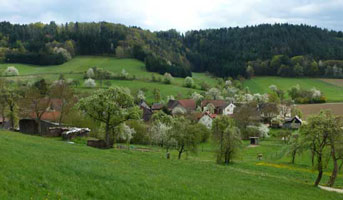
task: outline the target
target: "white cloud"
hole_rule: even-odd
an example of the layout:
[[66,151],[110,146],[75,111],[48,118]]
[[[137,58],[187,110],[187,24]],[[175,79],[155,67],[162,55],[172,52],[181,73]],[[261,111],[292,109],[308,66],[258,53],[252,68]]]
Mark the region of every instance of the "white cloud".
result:
[[61,0],[57,1],[31,0],[0,0],[1,9],[0,20],[7,20],[16,23],[27,23],[39,21],[45,22],[54,21],[61,23],[72,21],[107,21],[129,25],[141,26],[142,28],[154,30],[166,30],[171,28],[175,28],[181,31],[193,29],[218,28],[218,27],[239,26],[253,25],[263,23],[301,23],[320,26],[326,28],[339,30],[343,30],[343,0],[290,0],[286,1],[276,0],[191,0],[127,0],[123,1],[117,0],[103,0],[99,1],[81,0]]

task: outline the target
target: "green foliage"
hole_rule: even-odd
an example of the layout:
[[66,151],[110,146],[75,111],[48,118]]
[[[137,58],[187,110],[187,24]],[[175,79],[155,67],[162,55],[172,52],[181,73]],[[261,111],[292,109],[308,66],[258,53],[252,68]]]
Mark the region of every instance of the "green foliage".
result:
[[186,77],[184,81],[184,85],[189,88],[195,87],[194,86],[194,80],[190,77]]
[[129,127],[134,129],[135,130],[135,134],[134,134],[132,139],[131,142],[133,144],[149,144],[150,142],[150,140],[148,132],[148,127],[143,121],[139,120],[127,120],[129,121],[125,122]]
[[126,121],[130,119],[139,119],[141,115],[141,110],[134,103],[133,97],[130,95],[130,91],[127,89],[118,87],[114,87],[106,90],[98,90],[92,95],[88,97],[81,99],[78,104],[78,109],[84,112],[91,118],[97,121],[102,123],[106,126],[105,129],[106,136],[105,141],[109,147],[113,142],[113,138],[110,138],[110,131]]
[[216,142],[218,146],[217,155],[217,163],[223,163],[227,164],[231,163],[234,156],[236,156],[239,151],[241,147],[241,138],[240,131],[235,125],[233,120],[226,116],[221,116],[216,118],[213,122],[212,127],[212,132],[214,141]]

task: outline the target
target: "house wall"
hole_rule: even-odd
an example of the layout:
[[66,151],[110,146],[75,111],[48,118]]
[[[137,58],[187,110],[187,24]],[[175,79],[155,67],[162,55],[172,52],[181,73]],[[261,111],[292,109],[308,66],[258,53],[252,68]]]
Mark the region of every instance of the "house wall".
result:
[[203,124],[208,128],[210,129],[212,126],[213,119],[207,115],[204,115],[204,116],[200,118],[199,123]]
[[223,112],[224,115],[232,115],[234,111],[235,106],[230,105],[226,107]]

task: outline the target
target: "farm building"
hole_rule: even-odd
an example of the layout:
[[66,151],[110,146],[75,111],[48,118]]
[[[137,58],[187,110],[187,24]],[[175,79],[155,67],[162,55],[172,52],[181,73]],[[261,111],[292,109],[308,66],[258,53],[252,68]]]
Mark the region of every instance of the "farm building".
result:
[[141,101],[139,104],[140,109],[144,110],[143,111],[142,117],[144,121],[148,121],[150,120],[153,113],[153,111],[148,105],[145,101]]
[[290,129],[296,129],[300,128],[300,127],[302,124],[303,123],[301,119],[297,116],[295,116],[295,117],[287,119],[285,121],[283,125],[283,128]]
[[[39,133],[39,126],[35,119],[21,119],[19,122],[19,131],[22,133],[30,134],[34,134],[34,135]],[[56,123],[51,122],[43,120],[41,120],[41,135],[44,136],[50,136],[50,133],[49,128],[53,127],[57,127],[60,126]]]
[[211,114],[207,112],[203,114],[202,115],[199,120],[198,123],[200,123],[204,125],[209,129],[213,128],[212,127],[212,123],[216,116],[216,114]]
[[153,112],[162,110],[164,106],[164,105],[160,103],[154,103],[151,107],[151,109]]
[[190,113],[196,110],[196,102],[192,99],[184,99],[182,100],[169,100],[168,104],[167,105],[169,111],[171,111],[171,113],[175,113],[173,111],[180,109],[185,113]]
[[231,103],[225,107],[223,111],[223,115],[232,115],[234,112],[234,110],[236,107],[237,106],[232,103]]
[[214,113],[217,114],[223,114],[224,109],[229,105],[225,102],[227,101],[221,100],[203,100],[201,103],[201,107],[203,111],[207,105],[212,104],[214,107]]

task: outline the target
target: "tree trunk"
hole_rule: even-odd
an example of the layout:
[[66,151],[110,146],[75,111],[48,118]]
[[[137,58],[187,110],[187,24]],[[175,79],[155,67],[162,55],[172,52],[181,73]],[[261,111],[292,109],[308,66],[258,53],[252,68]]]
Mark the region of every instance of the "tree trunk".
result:
[[181,159],[181,155],[182,155],[184,149],[184,145],[182,145],[180,151],[179,149],[178,159]]
[[314,165],[315,152],[313,151],[310,153],[312,153],[311,157],[312,155],[311,159],[312,163],[312,168]]
[[316,180],[314,186],[318,186],[321,180],[323,173],[322,159],[322,155],[320,154],[318,157],[318,175]]
[[107,147],[110,147],[110,138],[109,129],[109,125],[107,122],[105,130],[105,138],[106,142],[105,140]]
[[36,121],[38,125],[38,134],[41,135],[42,135],[42,132],[41,121],[38,117],[36,120]]
[[61,125],[63,119],[64,111],[64,102],[62,99],[62,104],[60,114],[59,121],[59,125]]
[[227,166],[230,162],[231,158],[231,152],[230,151],[226,151],[225,156],[225,163]]
[[296,152],[298,151],[294,150],[292,153],[292,164],[296,163],[295,162]]
[[328,186],[331,187],[334,185],[337,175],[338,171],[338,163],[336,157],[335,147],[332,143],[331,145],[331,155],[333,160],[333,164],[334,164],[332,173],[328,182]]

